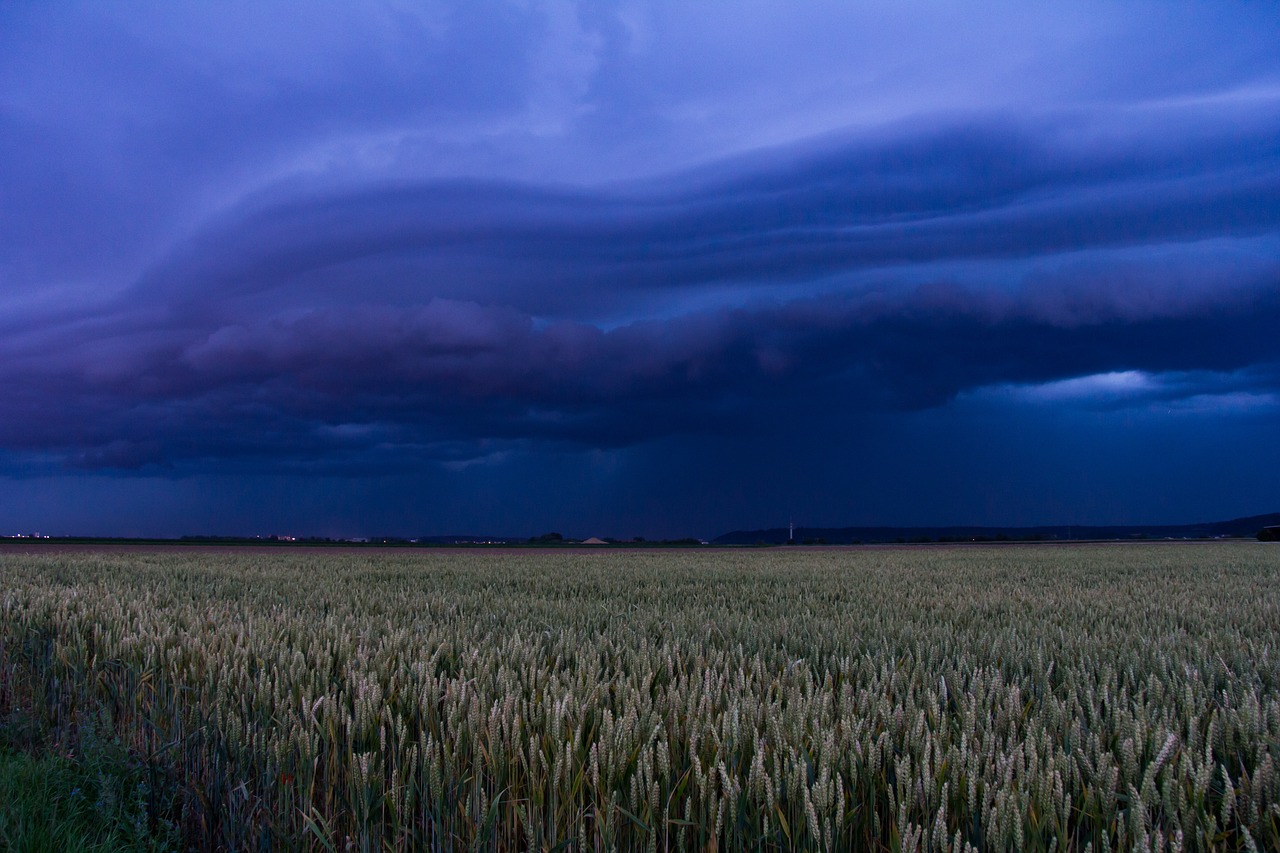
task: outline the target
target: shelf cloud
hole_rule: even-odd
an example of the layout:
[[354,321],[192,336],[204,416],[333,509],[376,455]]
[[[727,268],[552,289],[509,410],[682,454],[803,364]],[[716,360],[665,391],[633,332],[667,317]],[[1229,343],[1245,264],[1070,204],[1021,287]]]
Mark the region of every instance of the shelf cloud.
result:
[[[473,463],[650,448],[672,442],[809,440],[860,419],[971,419],[978,401],[1011,423],[1084,408],[1104,420],[1160,402],[1207,441],[1215,418],[1270,417],[1280,368],[1280,74],[1267,10],[1198,11],[1099,6],[1090,14],[1018,7],[963,17],[941,4],[909,20],[895,7],[757,5],[728,21],[725,10],[489,3],[252,12],[239,24],[209,8],[76,6],[6,9],[0,68],[0,282],[0,462],[11,477],[216,477],[249,468],[285,477],[441,470],[463,477]],[[1210,35],[1233,50],[1201,50]]]

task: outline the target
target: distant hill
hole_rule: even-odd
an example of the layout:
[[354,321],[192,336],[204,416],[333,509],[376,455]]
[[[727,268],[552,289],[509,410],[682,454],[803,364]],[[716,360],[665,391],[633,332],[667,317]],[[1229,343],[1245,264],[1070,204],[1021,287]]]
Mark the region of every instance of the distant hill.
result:
[[[1055,525],[1024,527],[964,526],[911,527],[872,526],[831,528],[797,527],[794,535],[797,543],[853,544],[860,543],[999,541],[1042,541],[1227,538],[1252,538],[1264,527],[1280,525],[1280,512],[1231,520],[1177,525],[1117,525],[1105,526]],[[725,545],[784,544],[788,539],[788,528],[734,531],[717,537],[711,544]]]

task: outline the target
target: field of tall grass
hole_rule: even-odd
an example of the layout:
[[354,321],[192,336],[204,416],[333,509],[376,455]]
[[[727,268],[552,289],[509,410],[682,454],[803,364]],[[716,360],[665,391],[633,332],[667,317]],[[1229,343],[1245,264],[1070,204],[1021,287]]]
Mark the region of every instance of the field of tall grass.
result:
[[0,712],[26,719],[52,747],[74,758],[84,733],[110,733],[141,767],[137,819],[197,849],[404,850],[1280,850],[1280,548],[1257,542],[1194,545],[640,552],[278,552],[0,555]]

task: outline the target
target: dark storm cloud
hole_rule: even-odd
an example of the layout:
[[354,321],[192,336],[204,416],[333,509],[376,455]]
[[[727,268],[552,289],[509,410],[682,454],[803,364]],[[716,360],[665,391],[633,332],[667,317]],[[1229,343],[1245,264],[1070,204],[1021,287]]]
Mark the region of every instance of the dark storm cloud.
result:
[[740,432],[797,396],[833,393],[830,413],[937,406],[968,389],[1003,383],[1034,383],[1113,371],[1230,373],[1256,391],[1280,391],[1273,372],[1240,370],[1280,362],[1280,291],[1272,268],[1260,281],[1239,282],[1228,300],[1206,292],[1170,302],[1138,280],[1099,287],[1076,282],[993,293],[944,284],[798,299],[779,305],[704,312],[604,329],[576,320],[541,322],[512,308],[436,299],[422,306],[304,309],[209,327],[126,334],[45,358],[26,408],[15,400],[3,425],[7,445],[64,452],[77,465],[121,466],[254,456],[285,465],[326,457],[336,465],[379,451],[421,460],[464,457],[485,442],[547,442],[612,447],[681,432]]
[[[905,128],[877,141],[793,146],[753,158],[752,169],[724,167],[615,190],[595,192],[471,181],[388,186],[331,193],[279,190],[224,215],[146,274],[135,298],[152,299],[165,292],[174,302],[225,300],[268,291],[346,289],[356,280],[365,293],[401,301],[432,294],[512,302],[526,310],[583,316],[640,299],[635,291],[691,290],[703,285],[802,281],[877,267],[939,261],[1031,257],[1070,251],[1273,234],[1280,222],[1280,109],[1257,116],[1210,110],[1203,120],[1234,119],[1230,128],[1170,151],[1159,138],[1159,123],[1149,137],[1081,151],[1074,137],[1098,135],[1105,127],[1065,120],[1039,127],[989,119],[950,127]],[[678,308],[683,296],[667,292],[661,297]]]
[[[1162,47],[1134,38],[1126,67],[1113,53],[1112,35],[1145,33],[1143,18],[1110,11],[1098,18],[974,23],[1007,51],[968,50],[960,84],[943,64],[900,69],[895,58],[957,51],[945,8],[907,44],[850,52],[866,22],[853,13],[735,19],[717,61],[690,61],[681,33],[716,29],[708,12],[604,15],[567,5],[463,5],[281,20],[268,11],[224,38],[200,36],[233,25],[193,8],[146,15],[9,12],[12,48],[0,62],[0,147],[6,166],[0,237],[7,310],[0,317],[0,445],[16,466],[51,461],[78,469],[364,471],[465,463],[510,451],[628,447],[676,436],[727,437],[774,430],[800,409],[833,425],[856,415],[935,408],[982,392],[1063,405],[1082,397],[1113,406],[1231,394],[1280,394],[1280,93],[1266,29],[1242,19],[1211,24],[1236,50],[1217,63],[1199,58],[1205,20],[1170,18]],[[843,41],[821,39],[792,65],[762,58],[790,38],[822,36],[830,16]],[[1043,63],[1087,43],[1077,80]],[[1142,376],[1129,385],[1081,377]],[[1030,32],[1038,50],[1013,49]]]

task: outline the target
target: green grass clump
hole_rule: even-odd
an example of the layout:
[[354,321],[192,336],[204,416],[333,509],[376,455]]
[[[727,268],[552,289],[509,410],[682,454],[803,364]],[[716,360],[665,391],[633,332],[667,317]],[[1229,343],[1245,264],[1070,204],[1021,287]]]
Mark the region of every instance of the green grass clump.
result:
[[[118,851],[157,851],[178,849],[176,834],[169,826],[157,823],[148,812],[149,791],[144,772],[133,763],[117,742],[101,741],[93,731],[84,731],[79,743],[86,752],[72,758],[34,747],[28,737],[12,737],[8,725],[0,728],[0,850],[27,853],[111,853]],[[13,741],[25,741],[26,750],[16,750]]]

